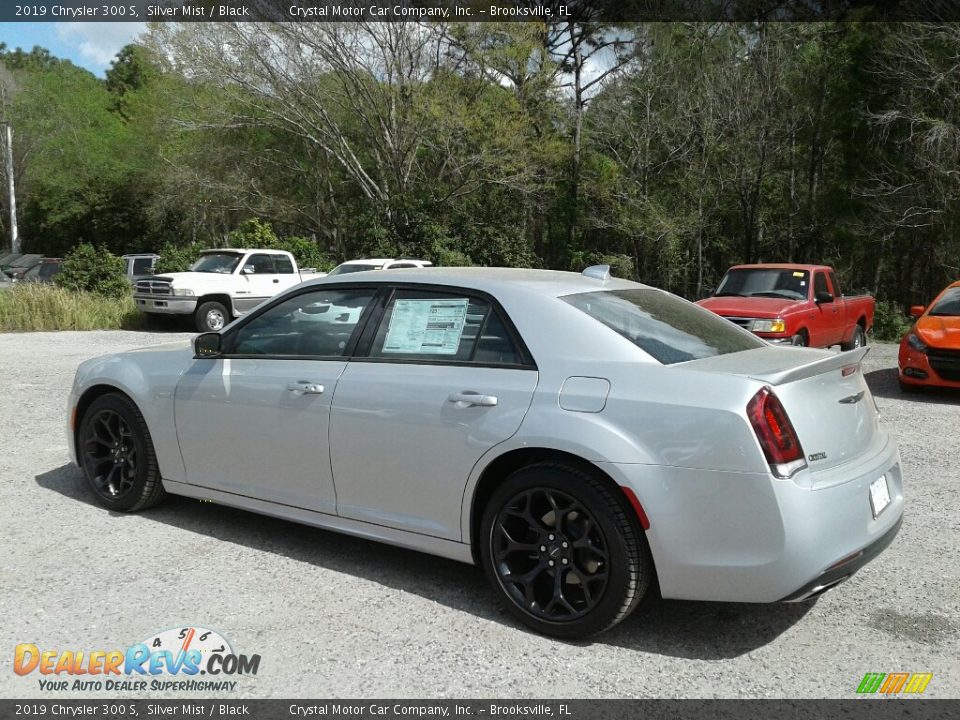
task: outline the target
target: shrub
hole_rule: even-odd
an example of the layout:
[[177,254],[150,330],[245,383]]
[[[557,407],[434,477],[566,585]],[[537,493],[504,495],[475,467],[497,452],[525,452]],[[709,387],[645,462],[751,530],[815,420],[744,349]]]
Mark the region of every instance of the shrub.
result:
[[[283,250],[291,253],[300,268],[315,268],[321,271],[329,271],[336,263],[312,241],[308,238],[298,237],[279,238],[269,224],[262,223],[256,219],[250,219],[228,235],[228,245],[237,248]],[[167,242],[159,251],[160,257],[154,269],[155,274],[187,271],[203,251],[212,247],[201,243],[193,243],[183,246],[176,246]]]
[[270,225],[260,222],[257,218],[252,218],[243,223],[240,227],[229,234],[229,243],[231,247],[254,249],[269,249],[286,251],[292,254],[300,268],[315,268],[321,271],[328,271],[336,264],[328,255],[321,250],[315,242],[307,238],[295,236],[284,238],[278,237]]
[[92,292],[74,291],[55,286],[36,283],[21,283],[0,294],[0,331],[42,331],[116,329],[136,329],[142,327],[142,317],[136,309],[130,293],[120,297],[111,297]]
[[55,281],[58,286],[71,290],[89,292],[106,297],[118,298],[130,294],[130,285],[126,278],[123,261],[104,248],[97,248],[89,244],[82,243],[65,256],[60,272],[55,277]]
[[199,257],[201,251],[207,248],[197,242],[178,247],[166,242],[161,248],[159,252],[160,257],[154,267],[154,275],[166,273],[187,271],[192,263]]
[[893,301],[877,301],[874,315],[873,334],[875,340],[897,342],[909,330],[912,324],[911,320],[904,312],[902,307]]

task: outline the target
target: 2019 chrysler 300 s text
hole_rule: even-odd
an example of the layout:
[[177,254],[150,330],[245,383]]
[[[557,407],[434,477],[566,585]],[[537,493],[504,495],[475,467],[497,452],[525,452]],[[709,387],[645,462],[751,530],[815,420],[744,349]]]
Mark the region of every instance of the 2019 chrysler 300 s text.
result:
[[391,270],[314,280],[289,289],[217,332],[179,343],[88,360],[79,366],[69,401],[68,443],[100,504],[115,511],[141,511],[173,492],[481,565],[506,609],[536,631],[570,639],[599,633],[623,619],[656,587],[665,598],[752,602],[804,600],[846,579],[890,543],[900,527],[903,503],[899,449],[881,426],[860,366],[866,347],[844,353],[769,345],[741,327],[664,291],[610,277],[605,266],[578,273],[491,268]]

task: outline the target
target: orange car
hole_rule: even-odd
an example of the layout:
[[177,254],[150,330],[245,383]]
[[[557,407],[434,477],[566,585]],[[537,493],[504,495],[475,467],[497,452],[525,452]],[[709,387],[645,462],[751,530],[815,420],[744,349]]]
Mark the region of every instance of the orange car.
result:
[[960,282],[955,282],[944,289],[928,307],[912,306],[909,313],[918,320],[901,341],[899,352],[899,386],[906,391],[913,391],[921,387],[930,386],[960,388]]

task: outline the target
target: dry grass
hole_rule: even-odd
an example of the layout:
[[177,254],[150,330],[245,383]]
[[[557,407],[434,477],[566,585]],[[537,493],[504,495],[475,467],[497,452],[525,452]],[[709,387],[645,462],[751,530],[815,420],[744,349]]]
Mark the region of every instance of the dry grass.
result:
[[143,326],[142,316],[136,309],[132,297],[128,295],[121,298],[109,298],[90,293],[70,291],[56,286],[36,283],[18,284],[6,291],[0,291],[0,331],[41,331],[119,329],[137,329]]

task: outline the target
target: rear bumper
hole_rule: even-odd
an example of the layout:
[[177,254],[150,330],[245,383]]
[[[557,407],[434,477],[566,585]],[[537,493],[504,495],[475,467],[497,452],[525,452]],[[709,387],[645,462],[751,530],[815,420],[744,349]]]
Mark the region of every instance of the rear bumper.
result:
[[781,602],[799,602],[816,596],[832,588],[851,577],[854,573],[873,559],[891,544],[901,528],[902,520],[902,514],[895,525],[874,542],[861,550],[839,561],[818,577],[787,597],[783,598]]
[[[613,464],[600,465],[620,484],[629,486],[640,501],[651,524],[647,534],[663,597],[676,599],[745,602],[774,602],[809,595],[817,586],[850,575],[882,551],[895,536],[904,511],[899,452],[894,442],[884,437],[874,454],[831,470],[832,482],[819,484],[799,475],[792,480],[779,480],[768,474],[722,472],[672,467]],[[872,517],[869,485],[885,474],[891,501],[878,517]]]
[[195,310],[197,303],[197,298],[185,298],[169,296],[147,296],[135,295],[134,298],[138,311],[146,313],[179,314],[192,314]]

